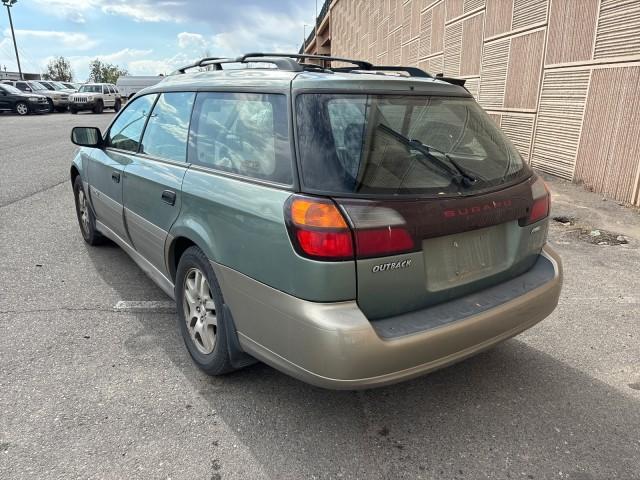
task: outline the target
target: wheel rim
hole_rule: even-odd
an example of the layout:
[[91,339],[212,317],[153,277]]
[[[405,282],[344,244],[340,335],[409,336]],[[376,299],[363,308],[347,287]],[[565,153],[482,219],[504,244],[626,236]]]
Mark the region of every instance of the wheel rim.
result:
[[216,343],[217,325],[216,307],[211,295],[209,284],[204,274],[197,268],[191,268],[185,277],[183,288],[184,292],[183,307],[186,324],[189,334],[199,352],[206,354],[213,352]]
[[81,226],[86,235],[89,231],[89,219],[88,208],[84,192],[80,189],[78,192],[78,207],[80,216]]
[[18,113],[22,115],[26,114],[27,113],[27,109],[26,105],[22,104],[18,104],[16,107]]

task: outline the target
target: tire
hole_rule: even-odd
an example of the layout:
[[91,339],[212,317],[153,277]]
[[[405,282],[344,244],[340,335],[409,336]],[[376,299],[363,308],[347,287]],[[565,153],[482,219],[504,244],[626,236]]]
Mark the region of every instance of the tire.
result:
[[71,114],[77,114],[78,112],[78,110],[74,108],[69,107],[71,108],[69,108]]
[[95,217],[85,193],[82,181],[79,175],[77,175],[73,183],[73,187],[76,210],[79,225],[83,238],[87,244],[94,246],[104,242],[104,238],[97,230],[95,224]]
[[49,106],[48,113],[53,113],[55,109],[53,102],[51,99],[48,99],[48,104]]
[[[231,363],[227,338],[224,302],[219,285],[212,268],[205,254],[197,247],[190,247],[181,256],[177,270],[175,288],[178,326],[186,346],[193,360],[199,368],[208,374],[213,376],[225,374],[235,370]],[[203,288],[197,288],[198,272],[206,282]],[[188,286],[194,284],[194,289]],[[189,302],[190,297],[193,301]]]
[[93,112],[97,114],[101,114],[103,112],[104,106],[103,102],[100,100],[98,100],[98,101],[93,109]]
[[114,112],[119,112],[121,108],[121,100],[117,99],[114,104]]
[[23,116],[28,115],[29,113],[29,109],[28,105],[24,102],[17,102],[15,106],[15,111],[18,115]]

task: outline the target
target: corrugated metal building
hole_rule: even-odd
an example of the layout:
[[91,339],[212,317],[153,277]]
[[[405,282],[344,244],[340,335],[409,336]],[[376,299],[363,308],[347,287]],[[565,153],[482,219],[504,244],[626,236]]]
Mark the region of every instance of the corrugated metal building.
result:
[[480,103],[510,137],[533,167],[575,182],[623,202],[640,205],[640,0],[330,0],[318,18],[317,26],[305,43],[305,51],[363,59],[379,64],[398,64],[418,66],[433,74],[438,73],[467,79],[467,86]]

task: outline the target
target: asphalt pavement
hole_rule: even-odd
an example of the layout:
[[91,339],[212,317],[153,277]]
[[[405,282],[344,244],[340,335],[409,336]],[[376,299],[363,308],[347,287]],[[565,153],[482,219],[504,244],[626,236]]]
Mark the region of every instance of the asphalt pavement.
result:
[[[260,363],[225,377],[210,378],[194,367],[179,336],[171,302],[117,246],[92,247],[85,245],[78,229],[68,174],[75,147],[68,140],[72,125],[107,126],[113,114],[55,114],[22,118],[4,113],[0,120],[0,479],[144,478],[173,479],[483,479],[640,479],[640,214],[564,182],[550,181],[556,200],[553,211],[573,218],[566,222],[552,222],[550,240],[565,260],[565,284],[559,306],[549,318],[521,335],[469,360],[413,381],[370,391],[336,392],[311,387]],[[589,241],[598,228],[625,235],[630,243],[612,246]]]

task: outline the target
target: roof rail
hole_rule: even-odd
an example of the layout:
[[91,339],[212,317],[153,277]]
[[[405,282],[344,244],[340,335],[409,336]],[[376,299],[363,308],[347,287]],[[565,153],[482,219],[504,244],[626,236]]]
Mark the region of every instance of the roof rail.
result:
[[[433,78],[430,74],[416,67],[383,65],[377,66],[367,61],[361,60],[314,54],[276,53],[250,52],[235,58],[215,57],[205,57],[193,63],[180,68],[173,73],[182,73],[191,68],[211,66],[216,70],[222,70],[222,64],[233,63],[270,63],[280,70],[299,72],[312,69],[316,70],[320,69],[330,72],[356,72],[360,71],[373,72],[406,72],[410,77]],[[353,66],[339,67],[330,67],[325,64],[331,61],[348,63]],[[304,60],[317,60],[322,61],[323,65],[304,63]],[[446,81],[453,79],[442,79]]]

